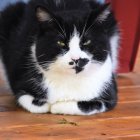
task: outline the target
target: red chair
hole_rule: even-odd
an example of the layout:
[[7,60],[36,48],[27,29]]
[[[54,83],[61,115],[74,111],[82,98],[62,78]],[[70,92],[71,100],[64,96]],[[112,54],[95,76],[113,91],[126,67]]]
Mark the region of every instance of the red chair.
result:
[[138,50],[139,43],[140,39],[140,0],[107,0],[107,2],[111,2],[116,17],[119,22],[119,24],[121,32],[121,45],[119,59],[120,61],[119,72],[124,73],[129,72],[133,70]]

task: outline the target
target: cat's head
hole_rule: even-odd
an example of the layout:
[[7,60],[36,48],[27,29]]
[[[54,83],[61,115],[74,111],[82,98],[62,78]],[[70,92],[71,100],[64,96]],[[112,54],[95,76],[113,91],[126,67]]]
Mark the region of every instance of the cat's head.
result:
[[98,69],[104,64],[108,57],[112,58],[113,53],[111,47],[110,41],[113,35],[116,34],[116,23],[110,10],[110,6],[108,4],[102,5],[97,4],[97,8],[91,8],[86,10],[82,4],[83,9],[81,8],[75,9],[77,8],[69,9],[67,5],[67,7],[60,8],[61,4],[60,3],[58,11],[52,11],[44,6],[38,6],[36,9],[36,16],[40,27],[35,46],[36,57],[39,64],[44,70],[52,69],[52,70],[56,71],[69,73],[70,72],[77,73],[77,74],[92,68]]

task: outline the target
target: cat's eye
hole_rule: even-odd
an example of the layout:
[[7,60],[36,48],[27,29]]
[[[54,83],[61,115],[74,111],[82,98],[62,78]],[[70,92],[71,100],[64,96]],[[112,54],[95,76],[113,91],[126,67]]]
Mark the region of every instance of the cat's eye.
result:
[[89,46],[91,44],[91,40],[89,40],[84,43],[82,44],[85,46]]
[[62,47],[66,46],[64,42],[62,41],[57,41],[57,44]]

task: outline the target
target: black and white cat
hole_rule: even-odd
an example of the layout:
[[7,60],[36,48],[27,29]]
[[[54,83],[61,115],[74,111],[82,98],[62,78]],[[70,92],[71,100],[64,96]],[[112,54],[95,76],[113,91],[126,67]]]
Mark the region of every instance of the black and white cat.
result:
[[32,113],[46,113],[79,115],[90,115],[110,110],[114,108],[117,102],[117,87],[115,79],[115,70],[117,66],[117,61],[119,36],[119,32],[116,21],[108,4],[102,5],[92,0],[31,0],[28,4],[20,3],[7,7],[0,15],[0,48],[1,58],[5,68],[8,81],[13,92],[20,106]]

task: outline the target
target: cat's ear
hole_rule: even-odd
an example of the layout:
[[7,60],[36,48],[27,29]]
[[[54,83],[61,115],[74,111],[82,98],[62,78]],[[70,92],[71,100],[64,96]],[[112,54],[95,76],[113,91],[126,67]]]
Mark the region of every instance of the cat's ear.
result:
[[46,9],[40,6],[36,8],[36,14],[38,21],[43,22],[48,22],[52,20],[52,17],[49,11]]
[[111,12],[111,8],[110,4],[105,4],[103,5],[102,5],[98,8],[92,11],[91,12],[88,17],[87,20],[87,27],[89,27],[95,23],[103,23],[108,17]]
[[105,4],[100,10],[98,17],[97,15],[96,21],[101,23],[106,20],[111,12],[111,8],[110,4]]

